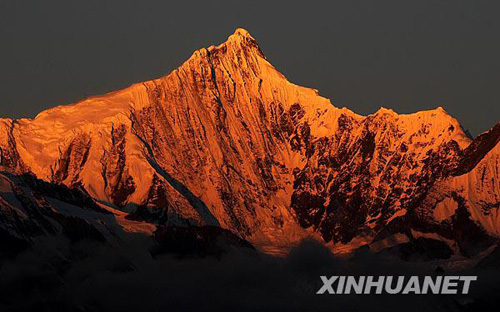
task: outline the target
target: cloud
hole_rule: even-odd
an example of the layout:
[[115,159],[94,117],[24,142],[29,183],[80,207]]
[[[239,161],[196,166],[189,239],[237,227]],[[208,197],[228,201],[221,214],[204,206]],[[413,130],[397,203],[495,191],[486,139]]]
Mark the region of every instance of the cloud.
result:
[[63,239],[47,239],[39,243],[37,248],[2,263],[0,273],[1,304],[14,310],[28,310],[36,307],[39,312],[56,308],[71,311],[224,311],[228,310],[247,311],[338,311],[386,311],[395,310],[416,311],[456,309],[463,310],[472,305],[489,304],[496,299],[499,270],[488,270],[471,289],[471,296],[430,296],[349,295],[335,296],[314,294],[322,286],[319,275],[434,275],[433,266],[404,262],[395,258],[375,255],[361,251],[349,259],[333,256],[323,245],[308,240],[295,247],[285,259],[264,255],[245,249],[236,249],[220,258],[210,257],[200,258],[196,257],[179,259],[171,255],[151,256],[150,250],[154,243],[150,238],[134,234],[127,237],[119,247],[83,241],[74,245]]

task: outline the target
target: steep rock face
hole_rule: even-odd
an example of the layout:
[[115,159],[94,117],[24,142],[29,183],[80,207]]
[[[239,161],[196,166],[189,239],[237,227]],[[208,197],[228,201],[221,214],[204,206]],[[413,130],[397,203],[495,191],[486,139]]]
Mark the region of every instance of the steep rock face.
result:
[[8,119],[0,119],[0,170],[8,170],[14,172],[22,172],[27,170],[18,152],[16,144],[16,140],[13,134],[13,130],[16,123],[14,120]]
[[487,235],[498,235],[496,213],[498,206],[498,127],[471,142],[457,121],[440,108],[408,115],[399,115],[386,108],[364,118],[345,108],[338,109],[314,90],[291,84],[267,61],[254,38],[239,28],[225,43],[197,51],[181,66],[165,77],[135,85],[120,91],[44,111],[32,120],[0,120],[1,169],[17,173],[29,172],[46,181],[85,189],[93,198],[132,213],[128,218],[174,226],[197,225],[219,226],[231,230],[266,251],[277,252],[310,234],[336,246],[357,240],[369,243],[373,238],[396,233],[404,226],[434,233],[437,229],[419,225],[438,222],[429,218],[437,210],[438,217],[453,220],[455,200],[459,196],[465,211]]
[[436,203],[432,212],[435,220],[443,222],[456,215],[455,210],[462,205],[466,207],[471,220],[480,225],[485,232],[496,237],[500,236],[500,219],[499,215],[500,203],[500,186],[499,182],[500,170],[500,122],[495,127],[479,136],[475,141],[466,148],[461,159],[453,170],[452,175],[435,184],[426,201]]
[[338,125],[336,133],[330,137],[317,138],[310,134],[306,137],[309,143],[303,152],[309,158],[304,170],[296,170],[292,206],[302,218],[302,226],[312,226],[320,231],[325,240],[348,242],[361,233],[365,233],[369,236],[378,231],[394,218],[403,215],[418,204],[434,182],[446,176],[446,170],[456,162],[456,157],[470,141],[460,129],[458,122],[440,108],[409,115],[398,115],[391,111],[383,109],[361,120],[357,120],[343,116],[337,120]]

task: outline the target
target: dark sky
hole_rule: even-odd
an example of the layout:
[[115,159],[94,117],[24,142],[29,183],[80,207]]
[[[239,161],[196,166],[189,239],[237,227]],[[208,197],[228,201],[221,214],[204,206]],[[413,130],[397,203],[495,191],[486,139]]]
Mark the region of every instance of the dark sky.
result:
[[120,89],[136,82],[152,79],[166,74],[177,67],[197,49],[222,42],[238,27],[246,28],[258,41],[267,58],[294,83],[316,88],[337,106],[346,106],[359,113],[368,114],[383,106],[405,113],[442,106],[475,135],[490,128],[500,119],[500,104],[498,99],[500,59],[500,1],[467,0],[425,1],[386,0],[304,1],[145,1],[96,1],[37,1],[1,0],[0,8],[0,117],[32,117],[42,110],[60,104],[73,102],[89,96]]

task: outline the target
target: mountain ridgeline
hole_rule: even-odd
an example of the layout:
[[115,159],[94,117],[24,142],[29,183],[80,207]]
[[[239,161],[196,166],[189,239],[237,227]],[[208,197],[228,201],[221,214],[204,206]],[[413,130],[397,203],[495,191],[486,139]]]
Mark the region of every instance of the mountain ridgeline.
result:
[[[14,242],[36,235],[80,229],[76,234],[89,233],[97,239],[106,239],[121,231],[137,231],[152,234],[156,229],[200,227],[222,228],[249,242],[264,253],[284,253],[304,238],[317,239],[336,252],[347,252],[364,245],[377,252],[396,249],[404,256],[422,249],[425,257],[448,257],[452,254],[474,256],[494,243],[500,235],[500,123],[473,140],[468,137],[458,122],[441,108],[409,114],[399,114],[384,108],[368,116],[361,116],[345,108],[337,108],[315,90],[292,84],[268,62],[254,38],[243,29],[238,29],[225,43],[197,51],[180,67],[162,78],[133,85],[123,90],[46,110],[33,119],[0,119],[0,212],[2,239]],[[80,225],[68,227],[69,220]]]

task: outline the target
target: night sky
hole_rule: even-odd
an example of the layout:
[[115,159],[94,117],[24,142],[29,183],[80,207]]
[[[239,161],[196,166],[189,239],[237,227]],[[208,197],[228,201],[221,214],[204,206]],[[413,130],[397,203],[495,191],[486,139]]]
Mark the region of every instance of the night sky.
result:
[[382,106],[406,113],[442,106],[475,135],[492,127],[500,118],[499,83],[500,57],[500,1],[469,0],[429,1],[380,0],[310,1],[170,1],[78,1],[0,0],[0,117],[32,117],[46,108],[123,88],[133,83],[160,77],[175,69],[197,49],[222,42],[238,27],[245,28],[256,38],[269,61],[292,82],[317,89],[336,106],[345,106],[361,114],[370,114]]

